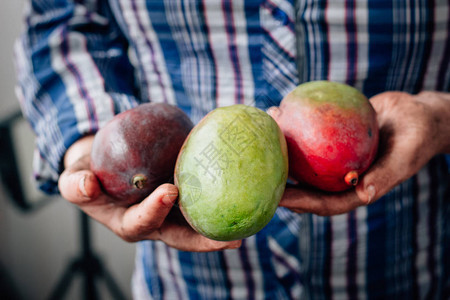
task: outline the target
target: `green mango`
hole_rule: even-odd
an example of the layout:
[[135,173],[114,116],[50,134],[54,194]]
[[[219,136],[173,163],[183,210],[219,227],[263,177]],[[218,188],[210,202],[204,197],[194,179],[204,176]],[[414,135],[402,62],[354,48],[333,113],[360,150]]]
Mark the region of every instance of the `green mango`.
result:
[[175,183],[179,190],[179,207],[189,224],[199,233],[211,239],[225,241],[243,239],[256,233],[266,226],[274,215],[284,191],[288,173],[288,158],[285,138],[277,124],[268,114],[257,108],[244,105],[233,105],[213,110],[195,126],[181,148],[175,167]]

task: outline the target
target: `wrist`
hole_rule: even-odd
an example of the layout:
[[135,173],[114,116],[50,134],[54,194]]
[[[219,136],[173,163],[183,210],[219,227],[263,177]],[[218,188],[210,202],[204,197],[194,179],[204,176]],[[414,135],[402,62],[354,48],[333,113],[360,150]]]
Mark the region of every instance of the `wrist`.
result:
[[450,153],[450,94],[441,92],[423,92],[418,95],[418,100],[429,106],[432,112],[432,121],[436,131],[435,138],[436,144],[436,154],[446,153]]
[[440,132],[442,132],[442,136],[438,137],[443,141],[443,147],[441,152],[444,153],[450,154],[450,93],[449,95],[448,93],[444,95],[447,97],[442,97],[441,101],[443,102],[443,108],[441,111],[441,121],[440,123],[441,127]]
[[88,135],[81,138],[72,144],[67,150],[64,156],[64,167],[66,168],[74,163],[83,157],[90,154],[94,137],[94,135]]

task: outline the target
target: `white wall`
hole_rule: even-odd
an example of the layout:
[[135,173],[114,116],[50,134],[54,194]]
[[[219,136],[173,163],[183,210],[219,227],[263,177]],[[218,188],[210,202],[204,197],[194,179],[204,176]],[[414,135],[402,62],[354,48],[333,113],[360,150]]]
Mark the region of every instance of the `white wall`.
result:
[[[38,210],[32,213],[24,213],[14,206],[0,184],[0,267],[4,268],[24,299],[46,299],[65,269],[70,260],[77,255],[79,246],[78,215],[77,209],[59,197],[54,199]],[[14,0],[12,1],[0,1],[0,34],[2,42],[0,44],[0,120],[19,108],[14,92],[15,77],[12,59],[13,53],[12,49],[14,40],[20,32],[22,19],[22,6],[26,0]],[[129,284],[134,264],[134,245],[125,243],[99,224],[93,223],[92,236],[95,248],[127,297],[131,297]],[[32,139],[21,138],[18,151],[26,170],[30,170],[30,159],[33,146]],[[80,276],[70,290],[67,299],[82,299]],[[111,299],[103,287],[102,289],[103,299]],[[6,278],[4,274],[0,274],[0,282]]]

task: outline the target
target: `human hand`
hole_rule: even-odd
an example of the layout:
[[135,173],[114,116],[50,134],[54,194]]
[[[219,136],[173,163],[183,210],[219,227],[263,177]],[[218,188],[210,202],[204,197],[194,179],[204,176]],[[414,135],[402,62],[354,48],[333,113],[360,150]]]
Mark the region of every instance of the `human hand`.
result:
[[[299,213],[308,212],[323,216],[329,216],[348,212],[360,206],[367,205],[377,200],[396,186],[409,178],[419,171],[434,155],[441,153],[450,153],[450,93],[425,92],[415,95],[399,92],[386,92],[375,96],[370,100],[377,114],[377,118],[380,129],[380,141],[377,159],[362,177],[355,188],[342,193],[329,193],[302,187],[287,188],[280,205]],[[276,120],[277,114],[272,112],[271,114]]]
[[104,225],[125,241],[134,242],[141,240],[161,240],[170,246],[180,250],[200,252],[213,251],[240,247],[241,241],[223,242],[211,240],[195,232],[184,219],[177,207],[173,207],[178,196],[178,189],[173,184],[164,184],[160,186],[141,202],[130,206],[125,206],[102,191],[99,183],[93,172],[89,169],[90,161],[90,153],[94,136],[88,136],[79,140],[68,149],[64,158],[65,170],[61,175],[59,181],[59,188],[62,196],[69,201],[76,205],[91,217]]

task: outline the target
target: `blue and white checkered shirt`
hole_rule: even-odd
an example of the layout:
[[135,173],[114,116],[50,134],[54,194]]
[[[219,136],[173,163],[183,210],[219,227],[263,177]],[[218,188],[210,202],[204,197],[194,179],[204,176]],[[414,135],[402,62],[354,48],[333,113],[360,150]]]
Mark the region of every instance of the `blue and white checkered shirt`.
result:
[[[300,82],[322,79],[348,83],[369,96],[388,90],[399,90],[414,93],[424,90],[450,91],[450,5],[448,0],[352,0],[341,1],[305,0],[168,0],[32,0],[27,13],[26,30],[15,48],[19,85],[17,90],[23,110],[38,135],[35,162],[36,178],[43,190],[55,193],[65,150],[82,135],[95,132],[117,113],[148,101],[173,103],[182,108],[195,122],[216,107],[239,103],[265,108],[276,104]],[[437,156],[416,175],[373,204],[342,215],[327,217],[295,213],[280,207],[270,223],[261,232],[244,240],[240,249],[208,253],[179,252],[160,242],[139,242],[133,286],[136,299],[450,299],[450,178],[444,156]]]

